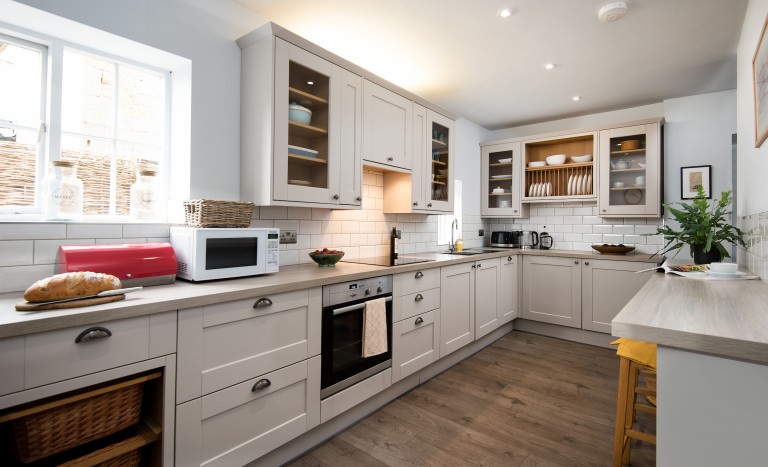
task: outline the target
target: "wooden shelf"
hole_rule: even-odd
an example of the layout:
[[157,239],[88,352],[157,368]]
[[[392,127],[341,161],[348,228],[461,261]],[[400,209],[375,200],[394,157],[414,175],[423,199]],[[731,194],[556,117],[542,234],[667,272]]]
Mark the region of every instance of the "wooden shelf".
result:
[[296,122],[290,120],[288,121],[289,127],[289,134],[301,137],[308,138],[316,138],[320,137],[327,136],[328,132],[327,130],[317,127]]
[[490,193],[490,196],[510,196],[513,194],[510,192],[506,192],[508,193]]
[[433,147],[438,146],[447,146],[447,144],[448,143],[433,139],[432,141],[433,145]]
[[626,186],[624,187],[612,187],[611,186],[610,191],[624,191],[636,189],[643,190],[647,189],[646,188],[646,186]]
[[433,158],[432,163],[435,165],[443,166],[447,166],[447,164],[448,163],[437,160],[435,160]]
[[322,106],[327,106],[328,102],[326,99],[320,97],[292,87],[288,87],[289,97],[289,101],[295,101],[305,103],[318,104]]
[[507,177],[499,178],[492,178],[488,179],[492,182],[505,181],[510,181],[514,178],[511,176]]
[[570,168],[592,167],[594,162],[586,162],[584,163],[567,163],[559,165],[548,166],[538,167],[526,167],[525,171],[533,172],[537,171],[560,170],[566,170]]
[[609,171],[612,173],[631,172],[643,172],[647,169],[643,168],[641,168],[637,167],[639,168],[619,169],[613,169]]
[[611,151],[610,153],[612,156],[615,155],[638,154],[647,152],[645,148],[641,149],[629,150],[623,150]]
[[432,184],[439,185],[447,185],[447,183],[446,182],[442,182],[434,180],[433,179]]
[[327,161],[324,159],[304,156],[292,154],[288,153],[288,159],[289,163],[293,163],[301,165],[310,166],[314,166],[327,165]]
[[507,162],[509,163],[493,163],[489,164],[489,167],[501,167],[510,166],[514,163],[511,162]]

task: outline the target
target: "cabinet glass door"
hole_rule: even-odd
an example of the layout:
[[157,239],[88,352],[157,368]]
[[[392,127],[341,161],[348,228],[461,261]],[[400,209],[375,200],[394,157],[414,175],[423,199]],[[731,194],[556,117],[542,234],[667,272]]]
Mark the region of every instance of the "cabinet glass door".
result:
[[599,215],[623,215],[660,216],[659,190],[660,168],[658,125],[651,124],[600,131],[601,182],[599,203]]
[[450,155],[449,146],[449,139],[450,133],[448,128],[436,122],[432,122],[431,135],[432,135],[431,144],[431,199],[434,201],[448,201],[449,197],[448,183],[450,174],[449,171],[449,159]]
[[522,191],[521,187],[522,177],[522,166],[520,162],[520,143],[514,142],[481,146],[481,185],[482,195],[481,214],[486,216],[509,217],[518,217],[522,216],[520,198]]

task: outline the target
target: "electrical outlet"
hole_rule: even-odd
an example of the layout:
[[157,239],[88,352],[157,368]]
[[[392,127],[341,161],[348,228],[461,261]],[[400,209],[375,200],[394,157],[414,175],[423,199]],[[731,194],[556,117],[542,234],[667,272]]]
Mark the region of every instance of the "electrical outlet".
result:
[[279,244],[293,244],[297,243],[297,231],[293,230],[281,230],[280,235]]
[[482,237],[483,235],[484,237],[484,229],[479,229],[478,234],[478,235]]

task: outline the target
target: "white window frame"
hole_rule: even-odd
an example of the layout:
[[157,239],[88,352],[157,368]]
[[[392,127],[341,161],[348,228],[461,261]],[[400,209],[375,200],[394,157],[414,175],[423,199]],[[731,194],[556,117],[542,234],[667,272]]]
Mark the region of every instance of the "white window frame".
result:
[[454,241],[457,239],[462,237],[463,226],[462,213],[462,187],[461,180],[454,179],[454,211],[452,215],[442,215],[438,216],[438,233],[437,244],[449,246],[451,239],[451,231],[454,219],[458,221],[457,229],[454,233]]
[[[184,199],[189,197],[190,151],[189,147],[191,110],[191,61],[187,59],[52,15],[26,6],[11,3],[9,7],[13,24],[0,22],[0,32],[16,40],[25,40],[47,48],[46,87],[47,103],[47,124],[40,124],[46,131],[44,140],[47,149],[39,159],[36,175],[36,207],[23,209],[0,207],[0,222],[17,221],[35,221],[41,219],[40,184],[53,153],[57,160],[61,144],[61,86],[63,51],[65,47],[83,53],[89,53],[101,58],[165,74],[165,122],[164,145],[160,162],[161,171],[158,175],[158,185],[167,189],[166,198],[173,196]],[[129,222],[129,216],[88,216],[83,220]],[[53,37],[38,29],[44,27],[48,30],[55,30],[65,38]],[[100,44],[109,50],[100,50],[84,45],[85,43]],[[51,84],[58,79],[58,93],[53,91]],[[169,222],[178,221],[177,216],[169,216]],[[120,50],[121,54],[113,54],[110,50]],[[51,28],[52,22],[61,27]]]

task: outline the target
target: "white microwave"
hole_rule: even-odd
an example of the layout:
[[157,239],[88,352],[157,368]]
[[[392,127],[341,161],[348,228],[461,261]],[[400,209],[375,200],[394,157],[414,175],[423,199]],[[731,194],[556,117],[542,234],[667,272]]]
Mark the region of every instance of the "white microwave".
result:
[[279,268],[279,229],[265,228],[202,228],[178,226],[171,226],[170,231],[170,242],[176,255],[178,266],[177,277],[192,281],[201,281],[241,277],[277,272]]

